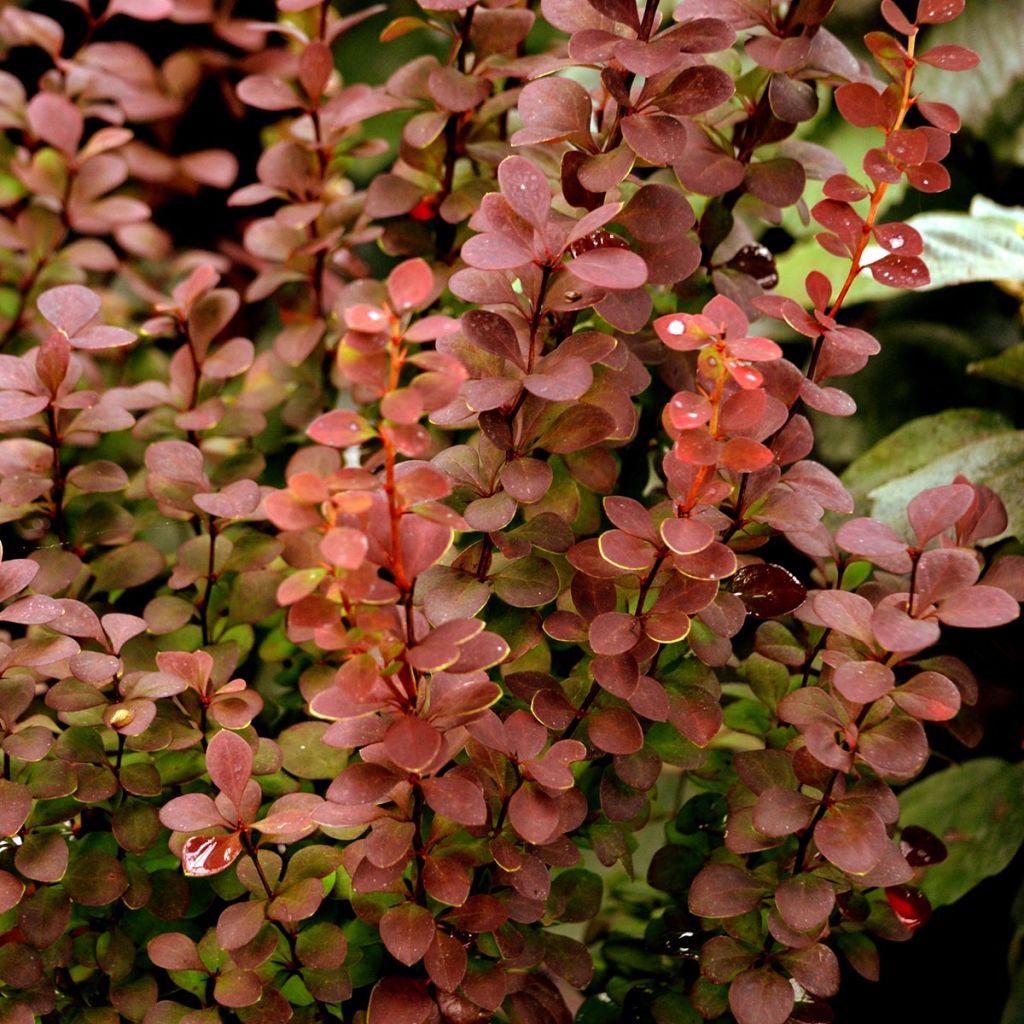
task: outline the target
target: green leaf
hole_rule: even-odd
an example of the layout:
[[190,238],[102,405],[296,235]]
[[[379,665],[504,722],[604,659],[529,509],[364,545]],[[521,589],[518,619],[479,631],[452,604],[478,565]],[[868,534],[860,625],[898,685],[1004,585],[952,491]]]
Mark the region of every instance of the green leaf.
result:
[[[851,464],[842,475],[842,479],[857,503],[859,512],[863,514],[869,504],[868,497],[875,489],[925,468],[944,456],[958,457],[961,449],[1010,430],[1013,424],[999,414],[981,409],[951,409],[942,413],[912,420],[873,446]],[[941,483],[950,483],[951,478]]]
[[1009,386],[1024,390],[1024,342],[1009,348],[995,356],[969,364],[967,369],[970,374],[990,379]]
[[[930,283],[916,291],[927,291],[971,282],[1024,281],[1024,208],[1002,206],[982,196],[974,196],[968,212],[930,212],[911,217],[905,222],[921,234],[924,244],[923,258],[929,267]],[[775,291],[808,305],[803,286],[804,279],[811,270],[821,270],[834,281],[844,279],[849,268],[848,261],[826,254],[813,239],[803,239],[792,246],[777,262],[781,282]],[[847,303],[872,302],[898,297],[906,292],[878,284],[865,272],[861,272],[850,291]],[[885,254],[879,246],[869,246],[862,260],[867,264]],[[1020,158],[1024,160],[1024,145],[1022,141]]]
[[943,840],[948,848],[948,859],[926,871],[920,886],[934,907],[957,901],[982,880],[1003,870],[1010,862],[1024,841],[1024,763],[1011,765],[997,758],[983,758],[941,771],[906,789],[901,795],[901,824],[923,826]]
[[[903,528],[906,508],[911,499],[925,489],[950,484],[959,472],[972,482],[989,486],[1001,497],[1007,509],[1009,520],[1008,530],[1002,536],[1024,536],[1024,431],[1008,431],[966,446],[937,458],[914,472],[890,481],[870,492],[871,515],[899,530]],[[984,541],[990,543],[999,538]]]
[[924,258],[931,276],[930,290],[942,287],[972,282],[1005,280],[1024,281],[1024,209],[1003,207],[982,196],[974,196],[968,213],[926,213],[910,218],[908,223],[919,231],[924,241]]
[[601,877],[593,872],[580,868],[563,871],[554,879],[548,903],[548,911],[564,922],[584,922],[594,918],[600,909],[603,893],[603,883]]
[[277,739],[282,750],[284,767],[290,774],[303,779],[332,779],[342,771],[348,760],[347,751],[325,745],[321,738],[330,723],[309,721],[296,724],[285,729]]

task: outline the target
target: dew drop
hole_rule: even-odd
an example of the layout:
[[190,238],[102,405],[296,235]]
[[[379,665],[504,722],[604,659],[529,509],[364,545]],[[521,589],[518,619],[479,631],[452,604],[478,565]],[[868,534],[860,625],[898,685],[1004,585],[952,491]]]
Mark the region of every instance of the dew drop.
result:
[[685,332],[685,326],[683,322],[679,320],[674,320],[668,325],[667,332],[668,333],[674,336],[682,336]]
[[900,236],[895,236],[889,239],[890,248],[893,250],[897,250],[903,247],[905,240]]

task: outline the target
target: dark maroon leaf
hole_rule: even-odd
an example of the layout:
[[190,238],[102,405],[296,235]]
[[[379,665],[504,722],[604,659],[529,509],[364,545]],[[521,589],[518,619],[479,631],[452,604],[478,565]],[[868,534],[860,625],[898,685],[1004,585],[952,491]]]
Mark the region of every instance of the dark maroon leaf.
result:
[[742,567],[732,576],[732,592],[741,598],[749,613],[759,618],[776,618],[800,607],[806,598],[806,589],[794,575],[780,566],[771,564],[758,564]]

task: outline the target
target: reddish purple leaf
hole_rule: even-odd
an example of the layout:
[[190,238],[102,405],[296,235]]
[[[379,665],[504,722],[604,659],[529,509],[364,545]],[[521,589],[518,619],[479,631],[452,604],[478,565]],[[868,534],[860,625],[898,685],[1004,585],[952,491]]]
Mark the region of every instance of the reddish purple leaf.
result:
[[951,21],[958,17],[965,9],[965,0],[919,0],[916,19],[919,24],[937,24]]
[[885,892],[887,900],[897,918],[904,927],[913,930],[926,923],[931,915],[931,906],[926,896],[918,890],[906,885],[899,885],[886,887]]
[[693,881],[689,894],[689,910],[699,917],[716,918],[729,918],[750,912],[758,906],[765,892],[765,886],[742,869],[729,864],[711,864],[704,867]]
[[922,547],[939,534],[953,526],[959,518],[965,514],[974,502],[974,493],[972,488],[965,484],[952,484],[947,486],[928,489],[915,496],[909,503],[907,509],[908,520],[917,537],[918,544]]
[[437,930],[432,944],[428,949],[424,957],[424,965],[433,983],[443,992],[454,992],[465,978],[468,961],[468,956],[462,943],[442,930]]
[[796,791],[774,787],[769,787],[760,795],[753,809],[753,824],[755,829],[762,834],[771,837],[779,837],[789,835],[802,830],[809,824],[818,805],[816,801]]
[[785,922],[796,931],[807,932],[822,926],[830,915],[835,904],[835,890],[831,884],[823,878],[811,874],[803,873],[785,880],[775,891],[776,906]]
[[862,803],[838,803],[828,809],[814,830],[814,840],[821,854],[842,870],[854,875],[866,874],[881,860],[889,841],[884,824],[874,809]]
[[98,296],[89,289],[79,285],[64,285],[50,289],[39,296],[37,303],[39,310],[49,322],[69,336],[74,335],[88,324],[100,310],[101,302]]
[[377,983],[371,993],[367,1017],[367,1024],[426,1024],[437,1012],[435,1002],[427,993],[425,983],[409,978],[387,977]]
[[651,163],[657,165],[670,165],[681,159],[687,144],[687,136],[686,129],[675,117],[657,113],[643,114],[639,113],[626,116],[621,123],[622,134],[625,141],[636,154]]
[[21,784],[0,778],[0,836],[15,836],[27,819],[32,807],[32,796],[28,788]]
[[568,266],[571,272],[586,282],[605,288],[624,290],[641,287],[647,281],[647,267],[642,258],[629,250],[606,247],[583,253],[574,259]]
[[638,721],[631,711],[618,707],[608,707],[591,713],[587,718],[587,729],[591,742],[599,749],[611,754],[624,755],[634,753],[643,747],[643,732]]
[[224,729],[212,738],[207,748],[206,757],[207,770],[214,784],[239,809],[243,803],[243,793],[252,775],[254,758],[252,749],[247,742],[238,735]]
[[420,306],[429,298],[434,289],[434,275],[426,261],[417,258],[404,261],[393,269],[387,280],[388,293],[394,310],[401,312]]
[[551,203],[551,189],[547,179],[529,160],[520,156],[509,156],[498,167],[498,179],[502,194],[514,211],[535,227],[542,228],[547,221]]
[[840,971],[838,960],[832,950],[822,943],[816,943],[806,948],[794,950],[783,955],[780,960],[793,978],[808,992],[820,997],[834,996],[839,989]]
[[716,936],[705,943],[700,951],[701,974],[717,984],[726,984],[742,972],[753,966],[757,958],[749,949],[728,936]]
[[206,971],[199,955],[195,942],[183,933],[169,932],[157,936],[149,941],[147,948],[148,956],[153,963],[168,970],[187,970]]
[[937,615],[939,620],[946,625],[968,628],[988,628],[1003,625],[1016,619],[1020,614],[1020,608],[1016,600],[1000,588],[979,585],[960,592],[941,603]]
[[419,772],[425,770],[434,760],[441,751],[442,738],[438,730],[424,719],[411,715],[406,715],[399,719],[388,731],[384,740],[385,749],[393,762],[399,767],[410,772]]
[[744,972],[734,979],[729,988],[729,1006],[739,1024],[783,1024],[789,1017],[796,999],[790,982],[768,967]]
[[916,288],[923,287],[930,283],[930,276],[926,264],[919,258],[891,253],[870,264],[868,268],[878,283],[895,288]]
[[190,832],[229,825],[209,795],[204,793],[189,793],[168,801],[160,810],[160,821],[169,829],[180,832]]
[[892,697],[896,704],[909,715],[927,721],[945,721],[955,717],[961,707],[961,695],[959,690],[949,678],[936,671],[926,671],[917,674],[893,692]]
[[963,71],[972,69],[980,63],[980,58],[977,53],[965,47],[951,44],[933,46],[925,53],[917,56],[918,62],[931,65],[942,70],[953,71]]
[[390,954],[406,966],[410,966],[420,961],[427,951],[434,939],[436,929],[433,916],[427,909],[412,902],[406,902],[390,909],[382,917],[379,924],[381,938]]
[[586,91],[578,82],[566,78],[551,76],[528,82],[519,95],[518,110],[523,126],[512,138],[513,145],[533,144],[569,140],[585,142],[589,139],[592,102]]
[[833,676],[833,681],[836,688],[846,699],[858,704],[868,704],[888,694],[895,684],[895,678],[891,669],[881,662],[867,661],[847,661],[837,668]]
[[915,33],[915,25],[907,19],[894,0],[882,0],[881,12],[887,23],[897,32],[909,37]]
[[640,637],[640,625],[635,616],[621,612],[606,612],[597,616],[590,625],[589,636],[591,646],[598,655],[613,655],[622,654],[633,649]]
[[558,806],[550,796],[529,784],[524,784],[517,789],[509,803],[509,819],[520,836],[528,842],[541,845],[551,840],[557,830],[559,819]]
[[485,824],[488,817],[482,789],[477,785],[467,779],[448,774],[442,777],[423,780],[422,787],[426,801],[436,812],[459,824],[470,826],[477,826]]
[[219,914],[216,931],[218,943],[226,950],[236,950],[250,942],[261,930],[267,918],[267,903],[263,900],[250,900],[231,904]]

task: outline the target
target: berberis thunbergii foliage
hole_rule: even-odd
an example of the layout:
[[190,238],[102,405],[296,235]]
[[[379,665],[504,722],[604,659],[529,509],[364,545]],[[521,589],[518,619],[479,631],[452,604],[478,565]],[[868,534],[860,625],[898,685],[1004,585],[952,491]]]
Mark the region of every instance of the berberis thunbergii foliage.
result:
[[[852,416],[855,402],[833,380],[858,372],[880,346],[843,305],[862,270],[896,289],[928,284],[918,232],[880,217],[890,187],[943,191],[956,111],[917,93],[917,66],[967,72],[977,58],[959,45],[927,46],[928,27],[957,17],[965,0],[921,0],[915,16],[883,0],[867,66],[824,26],[831,0],[420,0],[421,13],[385,19],[381,47],[415,33],[422,51],[380,86],[342,81],[333,64],[351,29],[384,6],[342,17],[327,0],[282,0],[266,23],[221,0],[68,0],[63,4],[8,3],[0,14],[0,346],[0,600],[0,1021],[169,1024],[365,1021],[371,1024],[634,1022],[827,1022],[843,959],[868,978],[878,973],[875,937],[905,939],[930,913],[916,883],[946,850],[928,830],[901,826],[896,789],[926,769],[935,722],[970,740],[961,709],[978,698],[972,671],[942,645],[946,628],[992,629],[1019,616],[1024,558],[997,557],[1008,519],[998,494],[959,475],[912,497],[902,529],[860,516],[840,479],[813,458],[812,415]],[[777,266],[762,236],[783,214],[817,222],[821,247],[849,264],[845,279],[810,273],[804,303],[773,294]],[[188,142],[205,104],[221,102],[263,149],[257,161]],[[863,167],[800,137],[831,105],[865,137]],[[218,188],[234,219],[196,223],[189,203]]]

